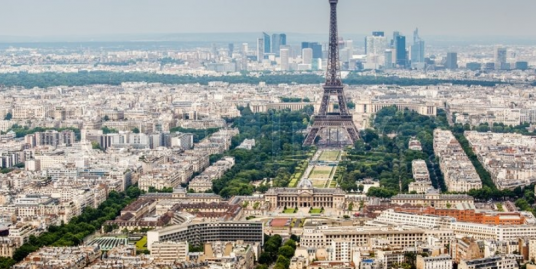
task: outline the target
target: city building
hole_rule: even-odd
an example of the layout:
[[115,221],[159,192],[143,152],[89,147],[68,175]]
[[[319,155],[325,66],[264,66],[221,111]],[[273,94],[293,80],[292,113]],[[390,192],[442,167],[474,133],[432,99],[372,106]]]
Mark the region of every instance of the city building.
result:
[[453,135],[451,131],[436,129],[434,132],[434,153],[439,158],[440,168],[444,176],[445,183],[449,191],[460,192],[467,192],[472,189],[478,189],[482,188],[482,183],[478,174],[472,163],[467,156],[460,144]]
[[388,50],[390,49],[386,50],[385,49],[384,56],[384,62],[383,69],[389,69],[393,68],[393,55],[392,50]]
[[402,212],[406,212],[414,214],[444,216],[452,217],[456,219],[456,221],[463,222],[468,222],[493,225],[522,225],[526,224],[527,218],[522,214],[518,212],[480,212],[474,209],[461,209],[451,206],[451,208],[422,207],[417,210],[400,208],[395,209],[395,211]]
[[262,34],[263,36],[263,42],[264,54],[268,54],[273,53],[273,51],[271,45],[271,38],[269,34],[263,32]]
[[417,255],[416,262],[416,268],[419,269],[451,269],[453,266],[452,260],[451,256],[447,255],[443,255],[427,257],[424,257],[420,255]]
[[302,60],[304,64],[312,65],[313,59],[313,49],[309,48],[306,48],[302,49]]
[[507,62],[507,55],[508,51],[507,48],[503,47],[497,47],[495,51],[494,59],[495,61],[495,68],[498,70],[504,70],[509,69],[509,66]]
[[270,188],[264,195],[265,201],[270,203],[272,208],[285,207],[289,208],[302,207],[308,208],[312,207],[337,208],[342,208],[346,200],[346,193],[342,190],[338,188],[314,188],[312,183],[310,180],[304,179],[299,184],[297,188]]
[[398,67],[402,68],[406,68],[408,65],[408,57],[406,47],[406,37],[402,35],[397,35],[394,40],[394,44],[395,52],[396,50],[395,57],[396,61],[395,62]]
[[281,46],[285,46],[287,45],[286,40],[286,34],[272,34],[271,45],[271,52],[276,54],[276,56],[280,56],[280,50]]
[[533,161],[536,148],[536,142],[532,136],[524,136],[520,134],[507,134],[486,132],[488,133],[472,131],[468,131],[464,134],[474,152],[483,166],[489,173],[494,183],[498,189],[513,189],[526,186],[536,182],[536,174],[534,174],[535,163]]
[[290,71],[290,52],[289,48],[281,48],[280,51],[280,58],[281,64],[280,62],[280,67],[282,71]]
[[[424,160],[412,160],[412,169],[413,177],[415,181],[410,183],[408,189],[409,187],[409,192],[426,193],[429,189],[433,188],[432,184],[426,163]],[[415,145],[413,148],[417,148]],[[410,145],[412,144],[410,140]],[[410,148],[411,150],[411,145]]]
[[411,64],[413,68],[423,69],[424,68],[425,58],[425,42],[420,38],[418,29],[417,28],[414,32],[413,43],[411,47]]
[[449,207],[458,208],[458,207],[465,208],[474,208],[474,198],[465,194],[440,194],[439,191],[433,189],[423,194],[397,194],[391,198],[391,202],[394,204],[404,205],[405,204],[425,206],[429,206],[437,208],[451,208]]
[[188,261],[188,253],[189,247],[188,242],[183,241],[181,242],[165,241],[167,242],[153,242],[151,246],[151,255],[155,260],[160,261],[169,262],[184,261]]
[[186,241],[191,244],[200,246],[208,242],[226,241],[236,241],[241,240],[245,242],[264,244],[264,236],[263,223],[245,221],[247,222],[234,221],[230,222],[218,221],[212,222],[189,222],[177,225],[174,225],[163,228],[150,231],[147,234],[147,248],[152,251],[152,246],[154,242],[167,241]]
[[414,247],[416,242],[426,241],[430,238],[435,238],[441,244],[448,244],[455,235],[451,230],[410,228],[396,227],[398,228],[372,227],[338,226],[337,227],[321,225],[315,225],[315,220],[305,223],[304,227],[304,231],[300,239],[300,246],[308,248],[325,248],[330,246],[333,241],[344,241],[349,243],[349,246],[357,248],[370,246],[370,243],[380,239],[382,246],[388,246],[392,248],[399,247]]
[[448,52],[446,57],[445,68],[447,69],[454,70],[458,69],[458,57],[456,52]]
[[265,51],[265,40],[262,38],[258,38],[257,41],[257,53],[256,51],[257,60],[260,64],[264,59]]
[[503,256],[496,256],[478,259],[466,260],[461,260],[458,266],[459,269],[507,269],[518,268],[518,264],[516,258],[510,255]]
[[92,246],[81,246],[77,247],[43,247],[27,256],[24,260],[11,267],[17,269],[51,268],[84,268],[92,263],[101,256],[101,251],[98,247]]
[[377,36],[374,35],[365,37],[365,52],[367,59],[366,67],[372,69],[379,69],[380,66],[385,65],[385,61],[388,59],[385,59],[385,50],[388,48],[387,39],[385,36],[377,35]]
[[312,49],[313,51],[313,59],[321,59],[323,58],[323,54],[322,45],[316,42],[302,42],[301,50],[308,48]]

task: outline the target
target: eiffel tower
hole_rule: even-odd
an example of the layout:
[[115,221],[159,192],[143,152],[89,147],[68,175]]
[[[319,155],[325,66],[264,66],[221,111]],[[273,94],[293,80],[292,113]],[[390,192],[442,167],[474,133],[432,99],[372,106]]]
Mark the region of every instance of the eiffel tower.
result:
[[[314,145],[316,137],[323,133],[325,141],[323,144],[330,146],[336,145],[340,146],[344,144],[354,144],[359,138],[358,132],[351,115],[349,113],[344,95],[343,86],[340,73],[340,68],[338,40],[337,15],[337,8],[338,0],[329,0],[331,9],[330,14],[330,32],[329,41],[328,64],[325,85],[323,86],[324,91],[319,111],[314,116],[314,122],[304,142],[304,146]],[[339,113],[328,113],[328,106],[332,96],[337,96],[339,108]],[[341,130],[346,133],[350,141],[341,141],[339,135]],[[336,131],[335,136],[331,131],[335,129]]]

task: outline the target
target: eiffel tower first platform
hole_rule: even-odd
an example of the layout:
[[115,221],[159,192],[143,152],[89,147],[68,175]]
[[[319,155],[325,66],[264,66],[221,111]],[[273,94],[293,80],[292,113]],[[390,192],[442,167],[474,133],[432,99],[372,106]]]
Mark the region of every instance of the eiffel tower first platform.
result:
[[[315,144],[315,141],[318,136],[322,137],[320,145],[331,146],[339,146],[353,144],[359,139],[359,135],[351,114],[349,114],[346,101],[344,95],[344,87],[342,83],[340,72],[340,66],[338,41],[337,14],[337,8],[338,0],[329,0],[330,6],[330,32],[329,41],[328,64],[325,85],[323,86],[324,90],[320,108],[314,116],[314,122],[304,142],[304,146]],[[328,113],[328,106],[332,96],[337,96],[339,108],[339,113]],[[345,139],[339,135],[346,136]]]

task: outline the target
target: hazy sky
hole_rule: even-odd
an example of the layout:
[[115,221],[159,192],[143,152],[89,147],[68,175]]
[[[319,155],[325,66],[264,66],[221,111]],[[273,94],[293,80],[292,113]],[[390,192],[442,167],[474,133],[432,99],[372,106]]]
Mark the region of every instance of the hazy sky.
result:
[[[251,32],[327,33],[328,0],[127,0],[2,0],[0,6],[0,36],[80,36],[126,34]],[[536,0],[343,0],[339,2],[339,32],[364,34],[376,30],[383,30],[389,33],[398,29],[409,36],[415,27],[420,27],[422,36],[429,35],[488,35],[536,37]]]

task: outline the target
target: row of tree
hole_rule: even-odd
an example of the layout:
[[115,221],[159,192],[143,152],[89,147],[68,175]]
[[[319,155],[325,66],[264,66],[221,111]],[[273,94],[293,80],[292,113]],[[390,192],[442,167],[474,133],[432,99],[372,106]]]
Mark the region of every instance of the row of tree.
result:
[[310,102],[310,99],[306,97],[306,98],[289,97],[281,97],[280,100],[285,103],[292,102]]
[[[224,197],[230,197],[234,195],[250,195],[256,190],[264,192],[269,188],[266,184],[256,188],[249,182],[266,179],[273,179],[273,186],[288,186],[291,177],[300,161],[307,158],[306,154],[307,149],[302,147],[304,136],[302,132],[307,126],[312,108],[308,108],[304,111],[291,111],[287,110],[277,111],[272,110],[266,113],[252,113],[249,108],[239,107],[242,117],[229,120],[229,124],[239,129],[240,134],[232,138],[232,149],[225,154],[235,158],[235,165],[220,178],[213,182],[213,191]],[[257,145],[250,150],[235,148],[246,139],[255,139]]]
[[406,78],[391,76],[364,76],[357,72],[352,72],[344,79],[344,83],[351,85],[379,85],[383,84],[387,85],[410,86],[416,86],[436,85],[447,84],[460,85],[471,86],[476,85],[490,87],[496,86],[498,84],[505,84],[505,82],[495,81],[467,80],[445,79],[424,79]]
[[[367,195],[381,197],[390,197],[400,192],[407,191],[409,183],[413,181],[412,168],[412,160],[423,159],[430,168],[432,184],[445,190],[445,186],[441,173],[432,173],[435,169],[440,170],[437,161],[433,155],[433,131],[437,128],[446,128],[447,124],[445,113],[440,110],[437,117],[430,117],[421,115],[416,112],[405,109],[399,111],[395,106],[384,108],[377,113],[373,123],[375,129],[367,129],[361,132],[361,140],[357,141],[352,149],[348,150],[347,161],[341,162],[339,169],[343,175],[339,180],[339,184],[345,191],[355,191],[360,189],[357,181],[367,178],[379,179],[381,188],[370,188]],[[410,150],[408,146],[409,142],[413,137],[417,138],[421,143],[423,150],[419,151]]]
[[293,238],[286,240],[282,246],[282,239],[280,235],[277,234],[272,236],[265,235],[265,243],[263,247],[263,251],[259,258],[259,264],[256,269],[268,269],[275,261],[274,269],[288,269],[290,264],[290,259],[294,256],[296,248],[296,242]]
[[[378,112],[374,121],[375,130],[365,130],[361,135],[363,141],[358,141],[353,149],[349,151],[349,160],[359,160],[359,164],[351,163],[343,163],[343,169],[348,170],[340,187],[347,189],[355,189],[353,181],[365,177],[380,178],[381,188],[369,188],[368,195],[371,196],[387,198],[397,194],[401,182],[404,189],[407,183],[412,182],[411,167],[411,159],[426,159],[434,187],[440,186],[442,190],[447,191],[433,150],[433,129],[438,128],[447,128],[451,130],[474,166],[483,184],[483,189],[470,190],[467,194],[482,202],[490,200],[514,200],[516,206],[522,210],[529,211],[536,215],[536,211],[534,195],[534,185],[524,187],[518,187],[513,190],[498,190],[493,181],[490,174],[482,165],[473,151],[464,135],[464,131],[473,130],[482,132],[517,133],[528,135],[534,134],[528,131],[528,124],[523,124],[516,126],[507,126],[498,122],[492,125],[482,124],[473,128],[468,125],[456,124],[449,127],[446,120],[446,113],[439,109],[437,117],[427,117],[408,110],[399,111],[394,107],[383,108]],[[412,151],[407,149],[408,140],[414,136],[422,143],[423,152]],[[405,165],[396,166],[397,162],[405,163]]]
[[194,143],[197,143],[216,132],[219,131],[219,128],[196,129],[177,127],[175,127],[171,129],[170,130],[171,133],[179,132],[184,133],[189,133],[193,134],[193,139]]
[[59,132],[67,130],[69,130],[73,131],[77,140],[80,140],[81,136],[81,134],[80,130],[81,129],[68,127],[64,128],[48,128],[40,127],[30,128],[27,126],[21,126],[17,124],[14,124],[7,132],[11,131],[15,132],[17,138],[20,138],[25,136],[29,134],[33,134],[39,132],[43,132],[51,130],[55,130]]
[[49,226],[47,231],[38,236],[30,236],[28,242],[24,244],[14,252],[13,260],[9,260],[4,263],[0,263],[0,269],[7,268],[2,265],[9,264],[15,261],[17,262],[23,260],[26,256],[44,246],[53,246],[57,247],[70,246],[76,246],[83,243],[83,239],[101,228],[105,221],[115,219],[119,214],[122,209],[135,200],[143,193],[137,186],[130,186],[125,192],[119,193],[112,191],[109,194],[107,200],[102,203],[98,208],[86,207],[83,211],[81,215],[72,218],[69,223],[58,226]]
[[[305,73],[282,74],[278,73],[271,74],[267,73],[260,76],[250,76],[246,74],[239,76],[225,76],[214,77],[210,76],[170,75],[140,72],[125,73],[119,72],[97,71],[81,71],[77,73],[52,73],[54,72],[32,74],[25,72],[0,74],[0,80],[5,87],[22,86],[26,88],[31,88],[38,87],[43,88],[59,86],[80,86],[101,84],[114,85],[120,85],[124,82],[141,82],[171,84],[201,84],[206,85],[210,82],[215,81],[221,81],[236,84],[257,84],[261,82],[274,85],[285,83],[310,84],[319,84],[324,82],[325,78],[319,74]],[[344,81],[348,85],[376,85],[381,84],[407,86],[420,85],[436,85],[443,84],[493,86],[497,84],[504,84],[504,82],[490,81],[454,80],[426,79],[421,79],[377,76],[362,76],[352,72]]]

